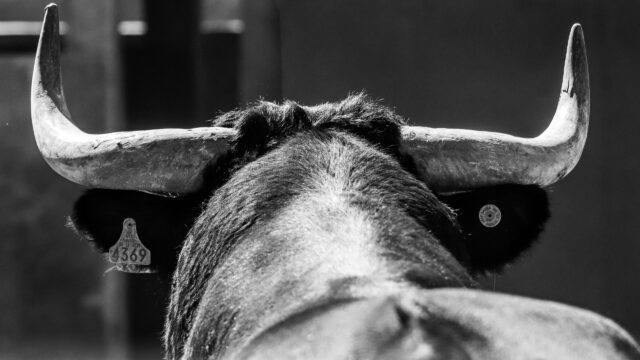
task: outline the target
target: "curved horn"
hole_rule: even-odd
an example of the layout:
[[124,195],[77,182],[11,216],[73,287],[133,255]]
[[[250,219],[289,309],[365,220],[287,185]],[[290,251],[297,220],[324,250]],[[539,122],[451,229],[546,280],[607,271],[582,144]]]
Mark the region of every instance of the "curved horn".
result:
[[580,24],[574,24],[569,37],[564,68],[564,74],[560,96],[554,117],[547,129],[536,138],[521,138],[499,133],[466,130],[404,126],[402,130],[403,148],[414,157],[419,172],[424,175],[426,181],[434,190],[443,192],[475,188],[484,186],[511,183],[516,184],[536,184],[542,186],[551,185],[569,173],[577,163],[581,155],[587,136],[590,102],[589,77],[584,37]]
[[71,123],[63,92],[60,73],[60,45],[58,29],[58,12],[55,3],[46,8],[35,61],[31,93],[31,111],[33,130],[38,147],[46,162],[58,173],[70,181],[86,186],[111,189],[134,190],[165,194],[184,194],[197,190],[202,183],[204,167],[229,148],[229,142],[236,132],[232,129],[213,127],[186,129],[166,129],[110,133],[98,135],[86,134]]

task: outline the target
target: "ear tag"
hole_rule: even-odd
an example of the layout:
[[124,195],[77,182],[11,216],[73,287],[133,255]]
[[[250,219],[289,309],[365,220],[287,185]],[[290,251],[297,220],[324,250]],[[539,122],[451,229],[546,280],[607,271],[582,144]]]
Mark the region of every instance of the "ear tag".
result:
[[153,272],[147,266],[151,264],[151,252],[142,243],[137,234],[136,223],[134,219],[130,218],[126,218],[123,223],[122,231],[118,240],[109,250],[108,260],[115,265],[114,268],[120,271],[130,273],[148,273]]
[[496,205],[490,204],[486,204],[480,209],[478,214],[481,224],[486,227],[492,228],[498,225],[501,221],[502,215],[500,209]]

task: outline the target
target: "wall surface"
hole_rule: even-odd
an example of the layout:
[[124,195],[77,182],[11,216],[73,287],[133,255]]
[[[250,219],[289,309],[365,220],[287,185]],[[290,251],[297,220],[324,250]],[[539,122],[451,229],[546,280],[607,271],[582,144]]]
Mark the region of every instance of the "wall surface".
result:
[[[246,2],[247,31],[243,48],[245,53],[243,95],[245,100],[289,98],[307,104],[338,100],[350,92],[362,90],[392,106],[412,123],[437,127],[455,127],[506,132],[522,136],[535,136],[545,129],[553,114],[560,88],[565,47],[571,25],[578,21],[584,26],[590,66],[592,103],[590,132],[581,162],[566,179],[550,188],[552,217],[537,245],[518,262],[495,280],[495,290],[563,302],[594,310],[612,318],[640,337],[640,242],[637,235],[640,230],[640,193],[636,190],[640,171],[637,145],[640,132],[640,110],[635,99],[640,91],[640,25],[635,17],[640,10],[640,3],[631,1],[509,1],[337,0],[333,1],[283,0],[262,3]],[[488,278],[485,287],[494,288],[494,278]]]

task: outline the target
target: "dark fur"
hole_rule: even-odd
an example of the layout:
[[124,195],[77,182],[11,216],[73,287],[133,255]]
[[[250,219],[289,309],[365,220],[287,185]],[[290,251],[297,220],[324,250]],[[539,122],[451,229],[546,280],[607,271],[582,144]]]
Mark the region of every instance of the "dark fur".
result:
[[[401,169],[383,168],[372,159],[365,159],[354,167],[360,170],[355,176],[364,183],[360,189],[365,196],[368,189],[395,195],[394,201],[403,205],[406,215],[426,228],[472,273],[498,269],[526,249],[540,232],[548,214],[546,193],[538,187],[512,186],[489,188],[451,196],[442,196],[439,202],[420,180],[415,179],[415,170],[411,159],[400,152],[400,126],[404,123],[403,119],[387,108],[371,101],[362,95],[355,95],[341,102],[308,108],[289,102],[279,105],[263,102],[248,108],[227,113],[212,121],[215,126],[235,127],[239,132],[232,150],[216,164],[211,164],[206,188],[190,198],[170,199],[131,192],[91,191],[81,198],[74,209],[73,221],[82,234],[95,241],[99,250],[104,251],[117,240],[124,217],[133,217],[138,221],[141,240],[150,239],[153,243],[145,243],[153,254],[160,253],[167,272],[173,268],[172,255],[180,251],[180,262],[175,276],[167,324],[166,349],[170,358],[178,356],[193,323],[193,317],[211,275],[233,247],[237,238],[253,225],[266,222],[293,197],[306,189],[300,182],[310,172],[306,170],[317,165],[315,147],[305,147],[305,143],[340,141],[342,134],[350,134],[396,159]],[[268,171],[251,165],[259,158],[288,142],[294,137],[298,139],[294,148],[299,153],[297,166],[284,165]],[[479,227],[473,221],[479,203],[493,202],[503,209],[503,220],[499,227],[491,230]],[[374,209],[364,196],[353,200],[366,209]],[[213,192],[213,196],[202,213],[199,206]],[[390,227],[401,222],[402,218],[386,219]],[[444,202],[458,211],[459,225],[453,212]],[[149,227],[144,224],[152,224],[153,233],[141,233]],[[242,176],[234,176],[240,169],[245,171]],[[179,249],[186,236],[184,247]]]

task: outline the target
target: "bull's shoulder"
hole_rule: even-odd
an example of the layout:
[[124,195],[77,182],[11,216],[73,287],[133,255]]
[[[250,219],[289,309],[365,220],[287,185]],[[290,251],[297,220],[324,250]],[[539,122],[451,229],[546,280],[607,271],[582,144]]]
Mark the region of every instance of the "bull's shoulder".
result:
[[590,311],[554,302],[468,289],[438,289],[420,291],[400,301],[406,306],[414,307],[416,313],[428,323],[436,322],[442,326],[463,329],[468,333],[478,335],[460,344],[473,359],[591,359],[640,359],[640,349],[632,337],[612,320]]

